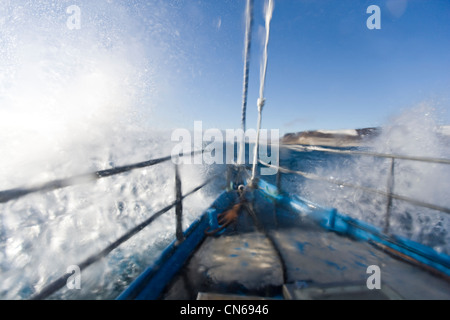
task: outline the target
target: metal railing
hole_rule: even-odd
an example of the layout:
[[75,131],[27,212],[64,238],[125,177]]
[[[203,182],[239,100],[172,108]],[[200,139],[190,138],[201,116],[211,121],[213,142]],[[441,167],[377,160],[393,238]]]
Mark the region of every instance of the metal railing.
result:
[[[211,177],[195,188],[183,195],[182,192],[182,187],[178,164],[175,164],[175,201],[155,213],[147,219],[130,230],[102,250],[90,256],[78,265],[81,271],[94,263],[105,257],[116,248],[134,236],[171,209],[175,207],[176,221],[176,234],[177,244],[181,243],[184,239],[184,234],[182,224],[183,208],[182,203],[185,198],[195,193],[219,177],[223,175],[223,173],[218,174]],[[82,183],[92,182],[101,178],[117,175],[126,172],[141,168],[145,168],[169,161],[173,157],[166,157],[129,165],[76,176],[64,179],[56,180],[33,187],[11,189],[0,192],[0,203],[5,203],[12,200],[18,199],[29,194],[39,192],[46,192],[64,188]],[[32,300],[38,300],[45,299],[59,290],[66,285],[67,281],[72,274],[66,273],[53,281],[38,293],[31,297]],[[191,156],[205,152],[203,151],[194,151],[189,154],[184,156]]]
[[317,151],[329,153],[333,153],[351,155],[359,155],[376,157],[385,158],[398,159],[432,163],[450,164],[450,159],[439,158],[429,157],[411,156],[391,154],[372,152],[368,151],[352,150],[343,150],[330,148],[326,148],[318,146],[291,145],[290,145],[282,145],[283,148],[289,149],[302,152],[305,151]]
[[[2,191],[0,191],[0,203],[5,203],[22,197],[32,193],[52,191],[75,185],[92,182],[103,178],[112,176],[138,169],[150,167],[162,163],[166,162],[172,159],[172,156],[168,156],[162,158],[154,159],[142,162],[108,169],[84,174],[74,176],[62,179],[55,180],[31,187],[16,188]],[[191,156],[205,152],[202,150],[200,151],[194,151],[185,156]]]
[[395,160],[397,159],[440,164],[450,164],[450,160],[441,158],[423,157],[399,155],[388,154],[365,151],[351,150],[343,150],[313,146],[291,145],[282,145],[282,147],[292,150],[302,152],[314,151],[339,154],[367,156],[391,159],[387,184],[387,191],[366,187],[334,179],[327,178],[314,174],[301,171],[293,170],[272,165],[259,160],[259,163],[264,166],[278,169],[277,176],[277,188],[281,192],[281,174],[286,173],[300,175],[307,179],[325,182],[341,186],[362,190],[369,193],[375,193],[387,197],[385,220],[383,231],[386,235],[389,233],[392,203],[393,199],[404,201],[422,207],[450,214],[450,208],[445,207],[429,203],[401,195],[393,193],[395,172]]

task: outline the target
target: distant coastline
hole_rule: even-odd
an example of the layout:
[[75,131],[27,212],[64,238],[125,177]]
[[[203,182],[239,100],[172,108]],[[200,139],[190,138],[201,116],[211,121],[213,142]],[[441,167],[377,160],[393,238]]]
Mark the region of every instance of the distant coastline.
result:
[[[321,130],[305,131],[285,134],[281,139],[281,144],[289,144],[314,145],[334,147],[354,147],[363,146],[367,143],[381,134],[383,128],[377,127],[371,128],[354,129],[340,130]],[[438,131],[441,135],[450,138],[450,126],[441,126]]]
[[362,129],[338,130],[324,130],[306,131],[294,133],[289,133],[283,136],[281,140],[282,145],[283,144],[319,145],[321,146],[342,147],[354,147],[359,146],[376,137],[381,133],[381,128],[364,128]]

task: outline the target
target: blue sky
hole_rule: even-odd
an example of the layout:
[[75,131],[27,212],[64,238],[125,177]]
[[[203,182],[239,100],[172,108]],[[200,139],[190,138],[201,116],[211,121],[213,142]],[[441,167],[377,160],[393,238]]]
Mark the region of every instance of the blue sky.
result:
[[[275,2],[269,49],[269,63],[265,93],[267,101],[263,116],[263,127],[280,129],[282,133],[312,129],[331,129],[358,128],[383,125],[393,115],[424,102],[435,106],[441,111],[443,123],[450,123],[449,107],[450,85],[450,2],[445,0],[389,0],[385,1],[325,0],[279,0]],[[178,74],[172,82],[174,91],[162,96],[161,107],[154,114],[160,125],[184,127],[192,127],[195,120],[203,120],[204,127],[239,128],[242,84],[245,0],[227,1],[175,1],[170,15],[176,19],[173,25],[179,32],[181,40],[177,44],[186,59],[178,67]],[[255,0],[255,12],[248,108],[248,127],[256,127],[256,101],[258,96],[260,63],[262,51],[263,0]],[[381,8],[381,30],[369,30],[365,22],[370,16],[365,10],[373,3]]]

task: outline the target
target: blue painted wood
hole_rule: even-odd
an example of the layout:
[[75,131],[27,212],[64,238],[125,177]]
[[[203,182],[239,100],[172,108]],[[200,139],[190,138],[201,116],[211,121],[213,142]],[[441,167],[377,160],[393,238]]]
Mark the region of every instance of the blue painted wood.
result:
[[198,245],[204,238],[204,230],[208,225],[208,221],[204,215],[200,221],[200,222],[193,226],[194,229],[190,236],[177,246],[174,242],[162,256],[161,261],[152,268],[149,274],[151,275],[146,284],[135,298],[137,300],[154,300],[159,297],[167,285],[178,272]]

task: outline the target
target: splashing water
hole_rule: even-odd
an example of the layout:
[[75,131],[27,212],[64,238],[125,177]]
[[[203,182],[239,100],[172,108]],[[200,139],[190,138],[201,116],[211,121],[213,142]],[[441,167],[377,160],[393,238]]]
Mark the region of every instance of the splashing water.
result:
[[[440,124],[437,117],[437,112],[427,104],[423,103],[417,107],[404,112],[391,120],[388,124],[383,127],[380,135],[373,140],[368,142],[368,149],[374,152],[391,154],[440,158],[450,158],[448,139],[439,132]],[[448,196],[448,191],[450,187],[450,168],[444,164],[434,164],[405,160],[396,160],[395,165],[393,193],[444,207],[450,207],[450,200]],[[416,206],[400,200],[393,200],[393,205],[391,210],[390,231],[407,237],[430,246],[440,252],[450,253],[450,218],[448,214]],[[317,202],[332,207],[355,218],[367,221],[382,228],[385,223],[387,198],[347,187],[325,184],[306,180],[299,190],[300,194]],[[322,176],[387,192],[387,183],[390,172],[390,160],[363,156],[350,157],[346,156],[334,156],[314,169],[315,173]]]
[[[63,2],[55,3],[51,1],[35,2],[16,2],[2,1],[2,7],[9,12],[9,20],[2,25],[2,36],[6,43],[4,55],[1,65],[2,77],[0,84],[0,126],[2,131],[1,140],[2,151],[9,155],[1,160],[2,178],[15,171],[15,175],[2,180],[0,188],[7,188],[30,182],[30,177],[38,177],[41,172],[58,162],[74,171],[86,169],[82,166],[103,141],[108,143],[126,119],[123,115],[130,113],[130,107],[134,105],[142,92],[136,92],[137,84],[145,81],[141,72],[144,68],[141,48],[134,42],[134,54],[130,55],[124,44],[120,46],[114,38],[125,37],[118,30],[122,24],[128,23],[127,19],[117,20],[105,6],[98,5],[97,10],[105,9],[105,16],[98,20],[110,26],[94,28],[89,22],[88,10],[83,11],[85,22],[80,30],[69,30],[65,24],[67,16],[65,10],[68,5]],[[59,169],[55,174],[60,175]]]
[[[25,186],[169,155],[171,150],[170,134],[147,129],[148,125],[139,120],[158,96],[158,81],[166,76],[159,60],[170,54],[170,21],[164,1],[152,7],[151,17],[145,17],[146,26],[145,31],[151,34],[151,44],[140,38],[140,27],[135,14],[146,9],[107,1],[77,1],[82,11],[81,29],[69,30],[65,24],[69,16],[65,10],[74,3],[67,1],[19,1],[0,0],[0,149],[3,155],[0,159],[0,190]],[[93,184],[81,185],[43,194],[35,194],[0,205],[0,299],[25,299],[40,291],[45,285],[65,273],[68,267],[77,264],[106,246],[155,212],[174,200],[174,175],[173,164],[169,162],[158,166],[102,180]],[[112,299],[135,277],[139,274],[174,237],[174,213],[169,212],[150,227],[87,270],[82,270],[82,290],[62,290],[54,297],[59,298]],[[195,218],[212,198],[203,191],[188,198],[184,204],[185,225]],[[185,166],[181,169],[183,190],[187,191],[198,185],[205,173],[201,167]]]

